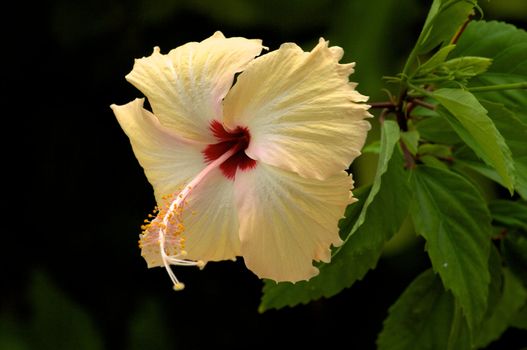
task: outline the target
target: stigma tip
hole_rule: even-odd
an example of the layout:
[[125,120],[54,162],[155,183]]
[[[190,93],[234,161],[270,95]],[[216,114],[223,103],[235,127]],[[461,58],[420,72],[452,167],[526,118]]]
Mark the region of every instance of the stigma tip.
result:
[[184,283],[178,282],[174,284],[173,289],[176,291],[180,291],[184,289],[185,287]]

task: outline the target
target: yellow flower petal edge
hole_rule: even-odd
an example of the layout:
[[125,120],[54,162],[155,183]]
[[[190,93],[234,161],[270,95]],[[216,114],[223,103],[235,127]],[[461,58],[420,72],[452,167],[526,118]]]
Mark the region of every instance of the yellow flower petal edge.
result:
[[344,52],[340,47],[328,47],[328,42],[320,38],[318,45],[310,52],[305,52],[295,44],[285,43],[276,51],[271,52],[255,59],[239,77],[237,81],[225,99],[224,121],[227,126],[244,125],[250,130],[252,139],[246,153],[251,158],[283,169],[295,172],[304,177],[324,179],[347,167],[359,155],[371,125],[364,118],[372,117],[367,111],[369,106],[362,103],[368,99],[356,91],[354,83],[349,83],[348,77],[353,71],[354,64],[338,64]]
[[129,138],[135,155],[144,170],[149,181],[154,187],[157,202],[161,204],[162,196],[175,192],[177,188],[189,181],[206,166],[201,151],[202,145],[182,138],[162,125],[155,115],[143,108],[144,99],[137,99],[129,103],[121,106],[113,105],[111,107],[115,114],[120,125]]
[[210,144],[214,139],[208,132],[209,124],[213,119],[222,119],[222,101],[233,83],[234,75],[244,69],[250,61],[260,54],[263,47],[261,40],[252,40],[238,37],[230,38],[225,38],[221,31],[200,42],[191,42],[172,50],[166,55],[162,54],[157,46],[151,56],[136,60],[132,71],[125,78],[144,93],[148,99],[155,114],[162,124],[186,138]]
[[271,166],[260,164],[254,171],[243,173],[235,180],[236,194],[236,201],[240,223],[240,234],[242,254],[248,267],[261,278],[266,278],[278,281],[288,281],[293,282],[309,279],[318,274],[318,269],[313,266],[313,260],[329,262],[331,255],[330,245],[339,246],[342,242],[338,233],[337,221],[343,216],[346,206],[354,200],[350,191],[353,187],[353,180],[345,171],[341,171],[324,181],[304,178],[294,173]]

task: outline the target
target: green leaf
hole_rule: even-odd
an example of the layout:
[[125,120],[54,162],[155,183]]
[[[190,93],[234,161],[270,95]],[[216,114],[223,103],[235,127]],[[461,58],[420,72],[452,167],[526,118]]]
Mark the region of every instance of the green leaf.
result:
[[[494,61],[487,72],[471,80],[470,87],[514,83],[527,81],[527,31],[515,28],[513,25],[494,21],[489,22],[481,21],[474,21],[469,24],[457,44],[455,50],[451,53],[451,57],[474,56],[480,56],[490,58]],[[478,93],[478,97],[504,104],[508,108],[515,112],[520,119],[527,124],[527,90],[507,90],[491,92]]]
[[[32,348],[29,343],[27,327],[24,323],[19,321],[13,313],[8,311],[7,313],[5,309],[0,315],[0,349],[19,350],[31,350]],[[17,315],[18,317],[21,315]]]
[[48,277],[41,273],[36,272],[34,275],[30,293],[31,293],[33,312],[32,328],[35,344],[33,348],[38,349],[65,349],[94,350],[103,348],[102,341],[95,324],[86,312],[77,305],[66,295],[54,285]]
[[412,131],[408,131],[401,133],[401,138],[405,144],[412,155],[414,155],[417,153],[417,149],[420,136],[419,137],[419,132],[416,130],[410,130]]
[[185,344],[177,344],[180,338],[171,336],[172,331],[168,325],[167,314],[157,299],[146,299],[141,302],[138,307],[128,320],[129,324],[128,341],[126,349],[131,350],[156,349],[172,349],[181,347]]
[[447,61],[442,64],[439,68],[440,72],[442,71],[443,74],[450,74],[457,80],[466,80],[481,74],[487,71],[493,60],[483,57],[464,56],[462,57],[454,58]]
[[434,71],[438,66],[444,62],[449,54],[455,47],[455,45],[447,45],[439,50],[423,64],[419,66],[415,73],[414,77],[420,77],[425,76]]
[[449,169],[448,165],[447,165],[440,160],[434,156],[430,155],[424,155],[419,157],[419,159],[423,164],[428,166],[431,167],[440,168],[445,170]]
[[362,153],[368,153],[379,154],[380,152],[380,141],[378,140],[375,141],[367,145],[362,149]]
[[519,230],[508,230],[506,237],[502,241],[501,250],[505,261],[512,271],[524,284],[527,288],[527,232]]
[[527,292],[511,272],[506,269],[504,271],[504,281],[502,294],[491,316],[484,320],[475,340],[475,344],[477,348],[483,348],[493,341],[498,339],[513,321],[516,314],[527,300]]
[[510,323],[511,326],[513,327],[522,329],[527,330],[527,301],[516,313],[513,317]]
[[[482,57],[464,56],[451,59],[436,65],[435,67],[427,69],[423,71],[421,66],[415,74],[410,80],[415,83],[437,82],[458,81],[464,84],[470,79],[485,72],[491,64],[492,60],[488,58]],[[455,45],[450,45],[450,47]],[[441,49],[438,53],[442,51]]]
[[506,143],[511,150],[516,170],[516,189],[523,199],[527,199],[527,147],[526,143],[527,127],[527,123],[522,122],[514,113],[506,108],[502,105],[486,101],[481,101],[482,105],[487,109],[489,117],[492,119],[496,127],[504,138]]
[[463,34],[458,41],[456,46],[451,55],[452,57],[473,56],[479,56],[489,58],[493,60],[493,64],[488,71],[489,76],[495,73],[500,73],[504,74],[503,78],[508,79],[514,79],[514,77],[527,76],[527,68],[524,64],[527,58],[524,48],[527,43],[527,32],[517,28],[513,25],[501,22],[493,21],[488,22],[484,21],[472,21],[467,27]]
[[[438,117],[438,115],[436,111],[422,106],[417,105],[412,109],[411,113],[412,117],[416,116],[421,117]],[[434,102],[433,100],[428,98],[424,98],[424,102],[432,103]],[[409,120],[409,124],[414,122],[414,120]]]
[[503,274],[502,259],[499,251],[497,247],[491,244],[491,247],[489,257],[489,268],[490,278],[489,289],[489,293],[486,311],[484,318],[485,319],[489,318],[493,313],[501,297],[503,286]]
[[[527,199],[527,147],[524,146],[524,137],[527,133],[527,125],[521,121],[510,111],[502,105],[482,100],[482,104],[489,110],[489,115],[504,138],[512,153],[512,156],[516,170],[516,190],[522,198]],[[503,181],[496,171],[482,162],[472,153],[463,148],[458,148],[455,153],[457,162],[474,170],[505,187]]]
[[450,146],[443,145],[437,144],[424,144],[419,146],[418,150],[418,154],[421,155],[433,155],[438,157],[447,159],[452,157],[452,150]]
[[454,161],[451,168],[466,176],[469,178],[472,178],[465,168],[472,170],[505,187],[502,179],[495,170],[486,164],[466,145],[457,145],[453,150],[453,155]]
[[449,42],[456,33],[460,27],[467,19],[469,15],[473,12],[473,8],[478,5],[476,0],[434,0],[430,11],[423,27],[423,29],[417,41],[416,50],[417,54],[423,54],[430,51],[439,45]]
[[451,124],[453,128],[474,152],[497,171],[506,187],[512,192],[515,184],[515,170],[511,152],[505,141],[492,121],[487,115],[487,111],[470,92],[459,89],[442,88],[435,91],[433,95],[441,104],[444,108],[438,108],[438,112],[442,116]]
[[469,349],[468,344],[452,344],[465,339],[462,335],[466,333],[466,325],[462,316],[457,313],[454,298],[450,292],[445,291],[440,279],[431,270],[427,270],[415,279],[406,289],[396,302],[390,307],[388,316],[384,323],[384,327],[377,340],[378,350],[412,350],[416,349],[425,350]]
[[381,187],[382,177],[388,169],[389,162],[393,155],[395,146],[400,137],[400,129],[396,122],[392,121],[385,121],[382,126],[381,133],[381,145],[377,168],[372,187],[370,192],[365,202],[360,214],[351,231],[345,240],[345,243],[363,223],[369,206],[377,194]]
[[472,336],[466,319],[463,315],[463,313],[457,302],[455,302],[454,316],[452,322],[451,331],[448,339],[449,341],[447,349],[460,350],[467,350],[472,349]]
[[527,201],[516,201],[497,199],[490,202],[488,206],[490,211],[492,215],[493,220],[501,225],[512,228],[521,228],[527,232]]
[[[516,189],[522,198],[527,199],[527,148],[524,144],[525,135],[527,134],[527,125],[517,118],[515,114],[502,105],[487,101],[481,101],[482,105],[488,110],[489,115],[504,138],[511,151],[516,170]],[[463,149],[456,150],[457,161],[462,164],[499,183],[505,187],[505,185],[499,175],[490,167],[480,162],[474,154]]]
[[364,277],[368,270],[376,266],[384,245],[398,230],[407,215],[411,195],[408,182],[408,172],[403,169],[403,159],[400,151],[396,145],[398,138],[398,134],[392,123],[387,121],[383,127],[381,139],[381,152],[375,181],[371,188],[363,188],[353,192],[360,201],[347,207],[345,218],[339,224],[341,235],[348,236],[346,242],[334,255],[331,263],[319,265],[320,274],[308,281],[297,282],[296,284],[286,282],[278,283],[266,280],[259,312],[274,308],[279,308],[305,303],[323,297],[331,297]]
[[420,166],[415,169],[412,180],[416,200],[412,201],[411,212],[416,232],[426,239],[426,247],[435,271],[439,273],[445,287],[451,290],[462,308],[471,329],[475,329],[483,317],[487,306],[488,288],[490,277],[488,269],[488,256],[492,231],[490,226],[491,218],[484,201],[480,194],[466,179],[452,172],[425,166]]
[[452,72],[456,72],[462,77],[472,77],[483,73],[488,70],[492,63],[492,59],[484,57],[474,56],[463,56],[450,59],[441,64],[441,67],[446,70]]
[[432,167],[436,167],[448,170],[449,166],[439,159],[451,161],[452,159],[452,150],[451,146],[449,146],[438,144],[421,144],[418,149],[418,159],[424,164]]
[[423,139],[431,142],[443,144],[452,145],[462,142],[460,138],[447,121],[443,118],[438,115],[426,118],[416,123],[416,128],[420,134]]

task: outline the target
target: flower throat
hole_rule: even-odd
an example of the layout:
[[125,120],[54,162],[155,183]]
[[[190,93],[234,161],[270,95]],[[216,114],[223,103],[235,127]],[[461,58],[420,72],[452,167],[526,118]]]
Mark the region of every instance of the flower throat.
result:
[[236,147],[237,151],[220,165],[220,169],[225,177],[231,180],[234,180],[237,170],[250,170],[256,166],[256,161],[248,157],[245,152],[249,145],[251,137],[249,131],[246,127],[237,127],[232,131],[227,131],[219,121],[213,120],[210,125],[210,130],[219,142],[215,144],[209,144],[202,152],[207,163],[210,163],[219,158],[227,152],[235,147]]

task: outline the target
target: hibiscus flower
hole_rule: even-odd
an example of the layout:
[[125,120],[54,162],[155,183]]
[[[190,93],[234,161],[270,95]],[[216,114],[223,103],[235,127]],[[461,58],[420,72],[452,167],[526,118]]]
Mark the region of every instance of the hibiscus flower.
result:
[[279,49],[257,57],[263,49],[262,42],[239,37],[226,38],[217,32],[205,41],[188,43],[163,55],[156,46],[151,56],[137,59],[126,79],[140,90],[148,99],[152,112],[143,107],[144,99],[138,99],[122,106],[111,106],[121,126],[130,139],[135,154],[154,190],[158,206],[145,225],[140,236],[140,247],[149,267],[165,266],[177,290],[183,287],[169,265],[203,265],[208,262],[243,257],[247,267],[261,278],[293,282],[309,279],[319,273],[312,261],[330,262],[332,246],[342,244],[337,225],[352,197],[353,180],[345,170],[360,153],[370,126],[364,119],[369,116],[367,98],[355,90],[356,84],[347,80],[355,64],[338,64],[344,52],[340,47],[328,47],[328,42],[322,39],[310,53],[291,43],[284,43]]

